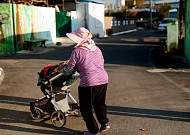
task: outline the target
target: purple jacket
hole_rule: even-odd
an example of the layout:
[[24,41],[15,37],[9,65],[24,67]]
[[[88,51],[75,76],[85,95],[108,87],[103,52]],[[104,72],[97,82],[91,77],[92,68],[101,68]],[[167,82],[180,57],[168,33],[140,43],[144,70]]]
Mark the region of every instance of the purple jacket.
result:
[[75,48],[77,49],[73,50],[68,64],[67,63],[67,67],[69,70],[73,70],[75,68],[80,75],[80,87],[96,86],[108,83],[108,77],[107,73],[104,68],[104,59],[101,51],[97,46],[95,51],[90,51],[79,48]]

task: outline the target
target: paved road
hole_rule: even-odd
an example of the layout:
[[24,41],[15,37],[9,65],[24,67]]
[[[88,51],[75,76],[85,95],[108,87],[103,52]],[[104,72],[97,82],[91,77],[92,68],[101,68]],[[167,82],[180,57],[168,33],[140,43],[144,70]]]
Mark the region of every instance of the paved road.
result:
[[[138,31],[118,36],[114,36],[98,40],[96,43],[102,51],[105,58],[105,67],[109,76],[109,83],[107,96],[108,114],[110,121],[111,129],[102,135],[189,135],[190,125],[190,100],[185,100],[190,97],[189,91],[190,77],[189,72],[147,72],[155,68],[151,67],[156,65],[156,68],[160,62],[156,63],[155,59],[151,59],[152,51],[160,47],[160,40],[166,37],[165,35],[156,33],[155,31]],[[55,128],[51,123],[48,116],[39,120],[32,120],[29,115],[29,102],[34,100],[42,96],[40,89],[36,86],[37,80],[37,73],[47,64],[55,64],[68,59],[73,48],[73,46],[63,48],[51,48],[51,50],[45,53],[27,54],[19,54],[15,56],[1,57],[0,62],[3,69],[6,75],[0,89],[0,133],[3,135],[11,135],[9,134],[24,135],[79,135],[83,133],[79,132],[87,130],[81,117],[68,116],[66,125],[62,128]],[[77,88],[79,81],[78,79],[72,86],[71,89],[72,94],[77,100]]]

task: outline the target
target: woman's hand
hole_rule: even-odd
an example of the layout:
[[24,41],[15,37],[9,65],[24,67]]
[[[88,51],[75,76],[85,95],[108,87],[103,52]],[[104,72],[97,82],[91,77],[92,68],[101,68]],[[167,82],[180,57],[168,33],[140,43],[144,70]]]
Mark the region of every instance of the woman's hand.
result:
[[58,65],[60,66],[58,67],[62,67],[61,68],[69,62],[69,60],[65,61],[64,61]]
[[60,72],[63,67],[64,66],[70,61],[68,60],[66,61],[62,61],[64,62],[60,63],[58,67],[54,69],[54,72],[53,70],[52,74],[57,72],[61,73]]

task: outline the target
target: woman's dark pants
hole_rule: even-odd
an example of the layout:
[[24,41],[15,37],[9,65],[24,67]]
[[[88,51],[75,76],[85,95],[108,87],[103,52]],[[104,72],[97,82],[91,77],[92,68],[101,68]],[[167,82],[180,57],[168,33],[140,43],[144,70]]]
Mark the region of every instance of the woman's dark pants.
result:
[[103,84],[103,85],[94,86],[86,87],[79,87],[79,96],[80,110],[83,118],[86,123],[87,128],[91,133],[95,134],[99,132],[99,128],[97,123],[93,115],[93,107],[98,121],[103,127],[107,122],[108,124],[107,111],[107,107],[105,103],[106,94],[107,88],[107,84]]

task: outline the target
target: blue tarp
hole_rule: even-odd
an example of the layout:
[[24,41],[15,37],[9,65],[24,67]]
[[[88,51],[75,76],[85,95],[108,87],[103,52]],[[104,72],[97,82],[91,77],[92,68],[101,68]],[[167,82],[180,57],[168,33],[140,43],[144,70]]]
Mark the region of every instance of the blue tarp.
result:
[[104,0],[76,0],[79,2],[92,2],[102,4],[104,4]]

